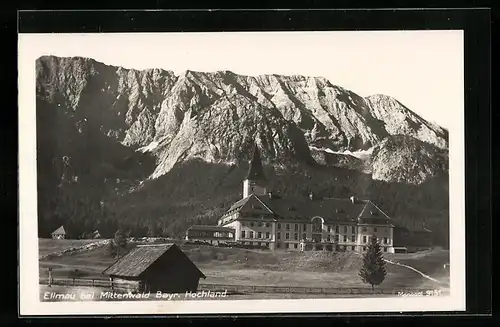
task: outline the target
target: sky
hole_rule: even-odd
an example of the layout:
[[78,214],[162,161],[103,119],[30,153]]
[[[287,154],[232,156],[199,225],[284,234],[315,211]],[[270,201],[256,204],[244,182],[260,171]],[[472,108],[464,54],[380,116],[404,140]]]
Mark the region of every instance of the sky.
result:
[[186,70],[201,71],[229,70],[238,74],[250,75],[269,74],[318,76],[328,78],[332,84],[341,86],[363,96],[374,94],[386,94],[394,97],[410,109],[428,120],[450,129],[453,115],[462,115],[464,104],[463,47],[463,31],[339,31],[335,32],[306,32],[164,33],[150,34],[140,33],[118,34],[109,33],[79,34],[20,34],[19,53],[25,59],[34,60],[43,55],[90,57],[105,64],[137,69],[162,68],[179,74]]

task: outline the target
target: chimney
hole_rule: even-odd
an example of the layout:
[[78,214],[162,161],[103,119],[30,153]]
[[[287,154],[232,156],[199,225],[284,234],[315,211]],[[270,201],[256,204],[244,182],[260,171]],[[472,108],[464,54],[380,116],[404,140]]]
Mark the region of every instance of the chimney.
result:
[[268,196],[270,200],[271,198],[272,200],[273,196],[272,192],[268,192]]
[[355,204],[356,200],[354,196],[351,196],[350,199],[352,204]]

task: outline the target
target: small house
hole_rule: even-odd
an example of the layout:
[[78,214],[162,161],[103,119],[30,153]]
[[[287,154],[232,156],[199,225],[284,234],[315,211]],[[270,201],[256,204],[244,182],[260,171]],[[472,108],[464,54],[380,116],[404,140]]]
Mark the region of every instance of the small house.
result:
[[109,276],[111,283],[123,289],[139,292],[160,292],[180,293],[190,291],[195,292],[198,287],[200,278],[207,278],[176,244],[162,244],[160,245],[139,245],[132,250],[103,271],[103,274]]
[[51,237],[52,235],[52,239],[65,239],[66,235],[66,232],[63,226],[60,226],[60,227],[53,232],[52,231]]
[[96,230],[91,234],[91,238],[96,239],[100,239],[101,237],[101,235],[98,230]]

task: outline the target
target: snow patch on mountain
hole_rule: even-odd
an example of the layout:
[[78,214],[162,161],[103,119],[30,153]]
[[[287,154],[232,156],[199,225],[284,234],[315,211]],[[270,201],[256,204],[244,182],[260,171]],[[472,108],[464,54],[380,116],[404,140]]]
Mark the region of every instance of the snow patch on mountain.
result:
[[351,150],[339,151],[335,151],[329,148],[320,148],[313,146],[308,147],[312,150],[323,151],[332,154],[347,155],[355,157],[359,159],[364,160],[369,159],[371,155],[373,152],[374,147],[372,147],[367,150],[349,151]]

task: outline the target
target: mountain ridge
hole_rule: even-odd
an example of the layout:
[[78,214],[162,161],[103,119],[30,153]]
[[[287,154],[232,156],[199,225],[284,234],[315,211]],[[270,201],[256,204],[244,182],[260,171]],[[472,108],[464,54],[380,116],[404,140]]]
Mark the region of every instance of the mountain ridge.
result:
[[[63,99],[74,111],[85,112],[96,115],[96,105],[106,109],[97,113],[101,122],[104,115],[109,115],[110,124],[101,124],[103,132],[129,147],[153,153],[158,159],[158,167],[151,177],[156,178],[168,172],[176,163],[195,158],[203,158],[209,161],[224,161],[229,163],[239,160],[237,149],[254,139],[264,149],[264,157],[279,159],[292,156],[307,161],[312,160],[307,146],[326,147],[337,151],[348,150],[352,151],[369,149],[391,135],[404,134],[432,144],[440,149],[447,148],[447,131],[415,114],[395,99],[386,95],[375,95],[364,98],[321,77],[270,74],[253,76],[236,74],[230,71],[202,72],[188,70],[177,76],[171,71],[159,69],[136,70],[107,65],[90,58],[77,57],[65,58],[45,56],[37,59],[37,84],[40,95],[54,93],[66,89]],[[98,103],[87,98],[100,93],[105,100]],[[280,130],[283,125],[287,128],[285,134]],[[210,120],[216,120],[218,125],[210,124]],[[201,139],[200,134],[213,139]]]

